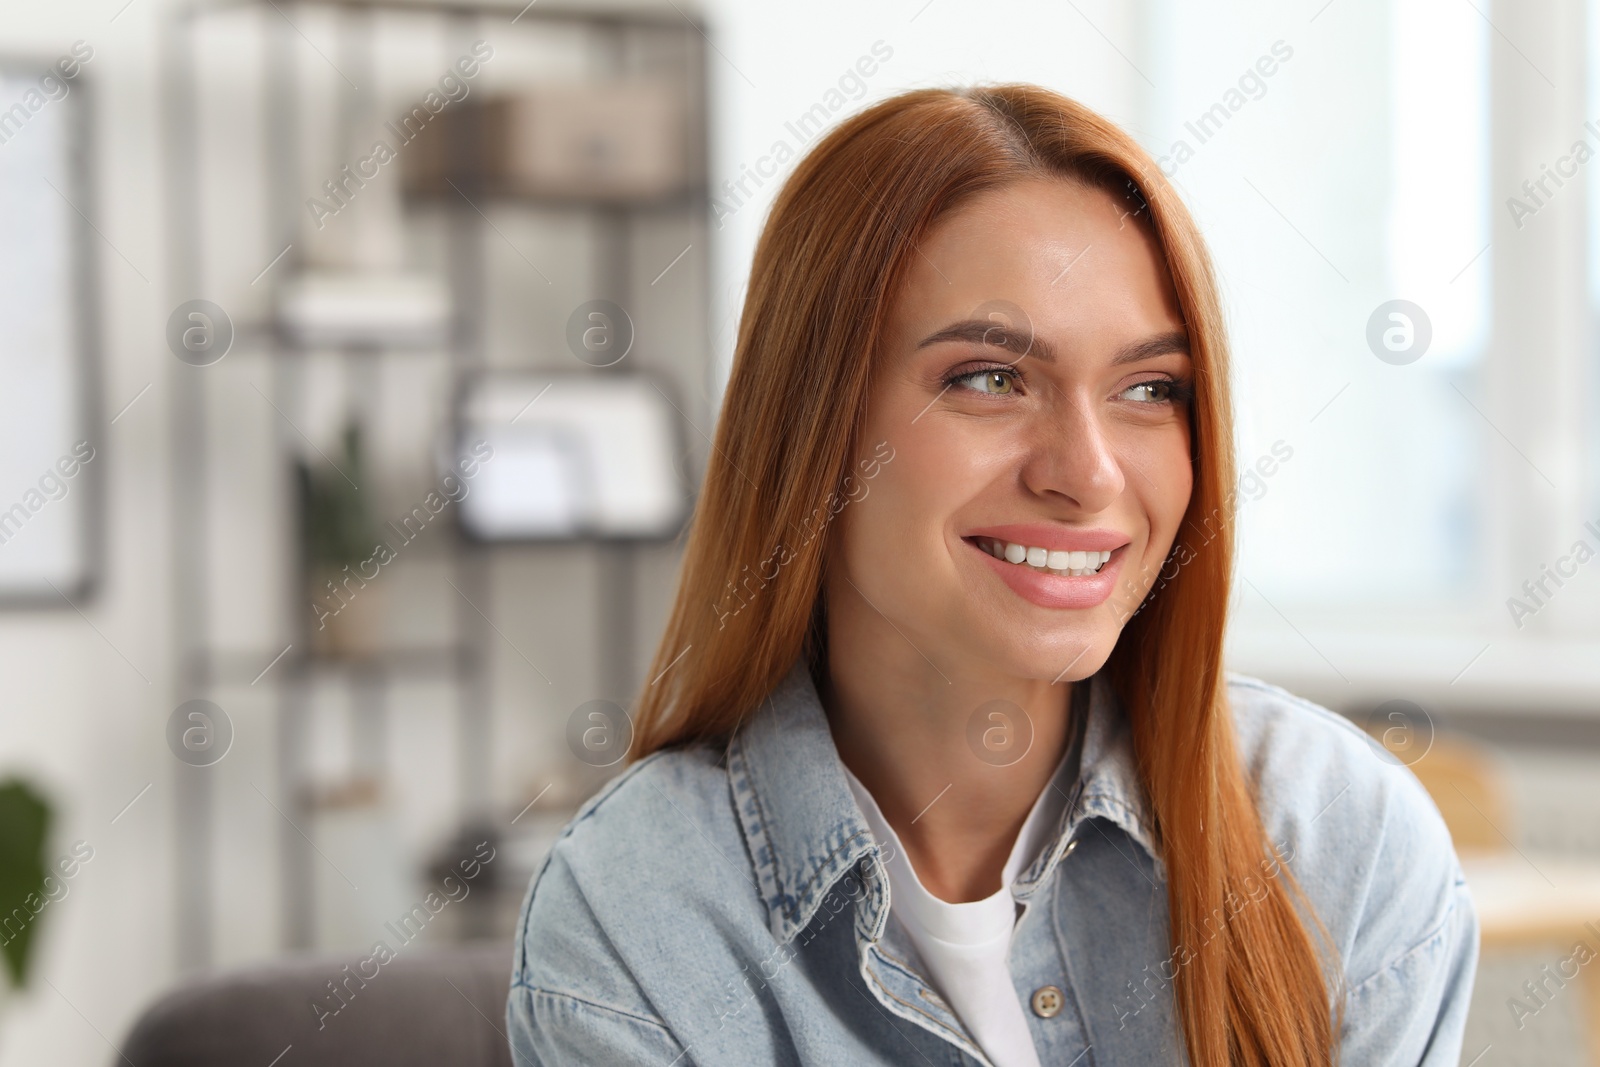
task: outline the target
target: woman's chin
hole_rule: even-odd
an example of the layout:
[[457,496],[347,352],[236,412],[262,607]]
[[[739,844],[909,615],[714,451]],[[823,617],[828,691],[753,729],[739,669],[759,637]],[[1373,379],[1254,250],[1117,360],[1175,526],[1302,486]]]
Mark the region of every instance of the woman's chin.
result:
[[982,651],[969,646],[962,650],[961,657],[973,675],[1066,684],[1089,677],[1104,665],[1115,643],[1115,634],[1108,635],[1097,630],[1084,629],[1064,633],[1047,640],[1034,641],[1022,648],[1012,645]]
[[1033,678],[1046,678],[1053,683],[1068,683],[1090,677],[1104,665],[1115,642],[1114,634],[1110,637],[1094,631],[1072,633],[1032,658],[1034,667]]

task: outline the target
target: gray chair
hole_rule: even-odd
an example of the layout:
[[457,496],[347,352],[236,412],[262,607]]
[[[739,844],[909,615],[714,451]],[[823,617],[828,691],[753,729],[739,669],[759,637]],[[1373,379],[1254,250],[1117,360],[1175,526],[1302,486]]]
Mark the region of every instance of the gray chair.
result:
[[[323,1065],[382,1064],[392,1067],[510,1067],[504,1019],[513,950],[508,941],[430,950],[406,948],[364,982],[355,966],[362,957],[324,957],[291,959],[193,981],[163,996],[139,1018],[115,1062],[147,1067],[319,1067]],[[332,980],[345,992],[342,1002],[328,990]]]

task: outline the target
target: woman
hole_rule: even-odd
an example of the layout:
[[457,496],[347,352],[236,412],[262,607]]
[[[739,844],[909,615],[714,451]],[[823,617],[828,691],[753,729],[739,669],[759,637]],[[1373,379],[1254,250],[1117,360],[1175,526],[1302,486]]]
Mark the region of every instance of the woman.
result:
[[1150,159],[1123,131],[1072,101],[1032,86],[913,92],[872,107],[826,137],[786,182],[757,249],[730,382],[673,612],[636,714],[635,763],[576,816],[535,881],[525,905],[507,1017],[520,1064],[1251,1064],[1456,1064],[1476,959],[1478,929],[1446,828],[1414,776],[1377,756],[1345,720],[1258,681],[1224,675],[1221,661],[1232,557],[1234,476],[1225,338],[1214,280],[1196,226]]

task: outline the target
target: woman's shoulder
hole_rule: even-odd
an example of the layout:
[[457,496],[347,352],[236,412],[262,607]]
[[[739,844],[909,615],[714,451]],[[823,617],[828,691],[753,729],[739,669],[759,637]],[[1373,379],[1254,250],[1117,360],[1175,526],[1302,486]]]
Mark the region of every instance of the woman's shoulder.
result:
[[550,849],[525,898],[518,932],[517,981],[522,985],[588,998],[598,996],[633,1003],[626,1010],[643,1011],[643,1001],[627,988],[667,953],[681,952],[685,946],[668,944],[685,924],[663,922],[664,917],[716,911],[755,913],[760,906],[753,887],[746,895],[738,887],[751,885],[749,862],[733,808],[726,767],[719,751],[702,744],[653,753],[616,777],[581,807]]
[[1433,800],[1411,769],[1346,717],[1259,679],[1229,672],[1227,687],[1241,763],[1255,793],[1265,826],[1276,842],[1283,831],[1290,841],[1327,850],[1329,858],[1362,870],[1400,848],[1420,860],[1456,866],[1450,835]]
[[[1417,778],[1350,719],[1280,687],[1246,675],[1228,672],[1225,679],[1241,761],[1253,784],[1274,791],[1276,800],[1312,802],[1320,790],[1328,790],[1322,800],[1341,805],[1347,792],[1358,794],[1350,808],[1369,808],[1374,802],[1403,803],[1431,802]],[[1332,819],[1336,811],[1330,806],[1325,814]]]
[[727,766],[722,752],[708,744],[698,743],[660,750],[629,766],[584,802],[561,833],[552,851],[574,861],[601,862],[624,851],[639,856],[638,850],[672,849],[683,841],[723,828],[736,829],[729,791]]
[[626,900],[635,908],[691,891],[706,882],[703,871],[720,866],[718,884],[739,873],[748,881],[748,864],[730,793],[727,768],[720,752],[707,744],[697,744],[662,750],[642,759],[610,781],[581,806],[553,843],[530,889],[528,906],[540,911],[546,883],[556,878],[574,883],[592,905],[602,907],[612,900]]
[[580,808],[555,841],[526,893],[518,926],[507,1015],[514,1056],[518,1064],[597,1062],[672,1062],[684,1051],[667,1020],[682,997],[705,1001],[718,993],[711,976],[739,972],[728,964],[726,948],[704,936],[704,925],[682,921],[686,916],[737,912],[741,907],[740,885],[750,881],[730,797],[727,772],[716,749],[697,744],[651,754],[616,777]]
[[1263,814],[1302,822],[1302,827],[1327,826],[1326,834],[1340,834],[1397,819],[1448,846],[1450,838],[1433,800],[1411,769],[1345,716],[1259,679],[1229,672],[1226,681],[1241,763],[1262,804]]
[[1355,984],[1394,965],[1411,952],[1436,942],[1461,920],[1456,910],[1471,907],[1452,840],[1437,806],[1412,770],[1346,717],[1264,681],[1229,672],[1226,681],[1242,766],[1256,797],[1263,824],[1341,950],[1347,978]]

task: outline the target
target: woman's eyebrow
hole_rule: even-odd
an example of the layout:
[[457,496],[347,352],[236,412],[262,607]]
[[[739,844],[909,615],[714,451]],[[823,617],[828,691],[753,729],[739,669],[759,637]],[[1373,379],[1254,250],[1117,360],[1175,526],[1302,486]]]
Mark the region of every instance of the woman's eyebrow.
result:
[[1025,332],[1014,330],[1005,323],[992,320],[963,320],[949,325],[923,339],[918,345],[918,349],[945,342],[962,342],[1000,347],[1021,357],[1030,355],[1046,363],[1055,363],[1055,353],[1047,343],[1033,335],[1031,329]]
[[[951,324],[924,338],[918,345],[918,349],[945,342],[960,342],[997,346],[1021,356],[1032,356],[1046,363],[1055,363],[1056,357],[1053,348],[1041,338],[1011,329],[1004,323],[980,320],[963,320]],[[1187,333],[1180,329],[1157,334],[1125,346],[1114,355],[1110,362],[1114,366],[1138,362],[1172,353],[1190,354]]]
[[1173,330],[1146,338],[1123,347],[1111,360],[1112,366],[1137,362],[1163,355],[1174,353],[1189,355],[1188,335],[1182,330]]

